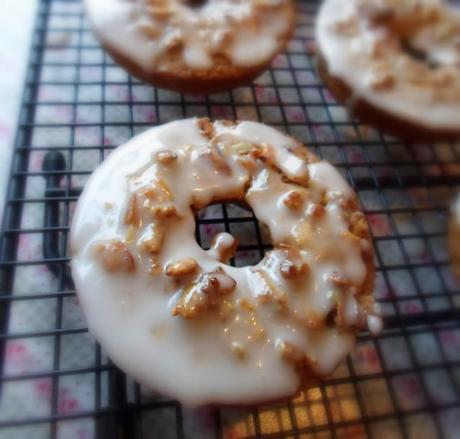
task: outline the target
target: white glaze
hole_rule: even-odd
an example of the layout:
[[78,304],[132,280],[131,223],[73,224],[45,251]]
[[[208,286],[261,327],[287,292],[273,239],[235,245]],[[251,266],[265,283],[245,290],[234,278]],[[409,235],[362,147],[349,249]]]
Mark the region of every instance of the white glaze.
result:
[[[203,153],[207,150],[209,139],[201,134],[195,118],[163,125],[145,132],[113,152],[91,177],[77,205],[71,229],[72,271],[79,297],[90,329],[116,364],[147,386],[172,396],[189,405],[212,403],[245,403],[275,399],[292,394],[301,383],[294,364],[282,358],[276,344],[288,342],[298,347],[308,356],[312,370],[320,377],[329,374],[353,346],[359,315],[367,313],[354,296],[367,275],[362,249],[347,238],[348,219],[342,203],[355,195],[336,171],[326,163],[308,164],[295,155],[302,148],[296,141],[268,127],[250,122],[229,127],[217,122],[214,125],[218,148],[230,170],[227,174],[218,171]],[[161,178],[170,186],[173,204],[182,217],[169,219],[158,261],[162,267],[184,258],[196,258],[202,273],[213,272],[220,266],[236,283],[236,289],[221,299],[233,307],[224,320],[212,309],[189,320],[170,313],[179,299],[181,286],[162,273],[149,275],[145,254],[136,245],[137,239],[129,238],[125,218],[130,194],[144,191],[153,185],[158,191],[161,206],[168,200],[167,191],[158,187]],[[270,252],[256,266],[235,268],[219,262],[217,249],[233,246],[233,236],[226,234],[219,235],[212,250],[204,251],[194,239],[195,224],[191,204],[202,206],[214,200],[244,198],[261,221],[269,226],[275,248],[285,243],[299,249],[298,259],[308,264],[309,271],[305,278],[285,279],[279,271],[287,256],[282,249]],[[257,144],[264,144],[279,169],[284,161],[294,164],[292,177],[311,175],[308,187],[282,181],[279,172],[254,159],[251,170],[241,165],[231,146],[249,140]],[[136,273],[107,273],[95,248],[99,242],[117,238],[125,243],[135,259]],[[344,303],[346,317],[341,327],[321,325],[317,330],[306,323],[312,315],[323,319],[338,303]],[[281,200],[293,189],[303,193],[305,203],[297,209],[289,209]],[[173,151],[177,157],[170,165],[159,164],[156,153],[165,150]],[[317,220],[309,213],[325,196],[328,200],[323,216]],[[339,274],[354,285],[339,289],[330,279],[333,273]],[[271,295],[277,293],[286,298],[289,309],[281,313]],[[143,214],[137,237],[145,236],[153,223]],[[377,312],[371,308],[369,326],[372,331],[379,327]],[[223,288],[232,289],[232,280],[218,273]],[[254,307],[250,312],[239,305],[241,298],[252,303]],[[244,360],[235,356],[235,348],[245,351]],[[264,330],[262,339],[257,339],[258,329]],[[244,188],[248,183],[249,187],[245,197]]]
[[[460,123],[460,15],[458,11],[441,0],[409,0],[405,1],[385,0],[326,0],[321,7],[316,26],[316,37],[320,51],[327,64],[330,74],[343,80],[352,89],[353,95],[348,103],[352,106],[356,98],[363,98],[372,105],[398,117],[436,129],[457,130]],[[391,22],[396,24],[403,30],[397,31],[387,28],[385,24],[371,24],[363,11],[371,8],[381,11],[385,8],[395,14],[396,20]],[[427,58],[439,64],[438,68],[432,69],[424,62],[416,61],[402,49],[402,33],[411,46],[425,53]],[[383,74],[392,76],[392,85],[379,87],[374,85],[376,78]],[[422,8],[423,13],[437,14],[425,25],[420,25],[422,12],[416,8]],[[444,83],[446,77],[450,78]]]
[[[179,46],[185,66],[194,69],[210,69],[214,66],[213,55],[218,54],[227,56],[233,65],[241,67],[248,67],[262,64],[274,56],[279,48],[279,39],[286,34],[291,20],[284,7],[289,0],[268,1],[252,0],[207,0],[203,6],[195,7],[190,6],[187,1],[173,0],[86,0],[86,7],[91,21],[100,37],[115,49],[147,71],[161,70],[166,67],[156,63],[176,42]],[[168,11],[164,13],[152,13],[155,9]]]

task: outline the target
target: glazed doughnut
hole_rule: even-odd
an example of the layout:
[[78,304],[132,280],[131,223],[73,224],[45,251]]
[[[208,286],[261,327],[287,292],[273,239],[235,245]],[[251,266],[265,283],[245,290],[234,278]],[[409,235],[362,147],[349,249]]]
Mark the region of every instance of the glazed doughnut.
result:
[[[253,122],[212,122],[207,119],[187,119],[150,129],[114,151],[90,178],[78,202],[71,227],[72,272],[78,296],[90,329],[117,365],[147,386],[193,406],[205,404],[246,404],[277,399],[295,393],[300,384],[330,374],[342,358],[352,349],[357,331],[367,325],[372,333],[380,332],[382,324],[372,293],[374,276],[373,255],[367,224],[352,190],[337,170],[327,162],[319,161],[295,140],[267,126]],[[234,267],[227,264],[236,247],[235,239],[228,233],[217,234],[210,250],[203,250],[195,239],[195,212],[209,204],[226,201],[246,203],[269,229],[274,248],[255,266]]]
[[188,93],[208,94],[227,90],[250,81],[262,72],[276,55],[283,50],[293,32],[294,20],[294,10],[291,0],[86,0],[86,10],[96,36],[115,61],[136,77],[157,86]]
[[319,73],[325,83],[336,98],[347,105],[353,115],[395,136],[409,140],[455,139],[460,137],[460,14],[458,10],[439,0],[326,0],[320,10],[316,27]]

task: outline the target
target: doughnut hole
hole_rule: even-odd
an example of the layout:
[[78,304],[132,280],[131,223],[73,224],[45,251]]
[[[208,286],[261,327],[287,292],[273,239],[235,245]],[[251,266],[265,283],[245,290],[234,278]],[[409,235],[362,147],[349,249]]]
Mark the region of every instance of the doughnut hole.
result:
[[263,259],[265,253],[273,248],[271,237],[267,226],[257,220],[252,210],[246,204],[223,203],[225,204],[214,204],[201,209],[197,213],[195,217],[195,234],[198,244],[205,250],[210,250],[213,238],[218,234],[224,232],[230,233],[237,241],[237,245],[235,256],[225,263],[236,266],[253,266]]

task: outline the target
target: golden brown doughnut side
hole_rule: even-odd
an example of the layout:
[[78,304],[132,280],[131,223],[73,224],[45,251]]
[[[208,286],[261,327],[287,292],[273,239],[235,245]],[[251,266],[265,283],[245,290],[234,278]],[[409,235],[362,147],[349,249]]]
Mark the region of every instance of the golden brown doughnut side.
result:
[[224,57],[213,56],[214,65],[212,69],[196,70],[185,66],[179,52],[164,55],[157,64],[163,67],[154,71],[148,71],[118,50],[99,34],[97,26],[91,25],[92,30],[98,41],[111,57],[118,64],[130,74],[146,83],[162,88],[174,90],[182,93],[195,94],[209,94],[227,91],[250,82],[268,68],[275,57],[284,51],[294,32],[295,20],[295,11],[293,3],[289,2],[284,5],[284,12],[288,18],[289,24],[288,29],[279,39],[277,52],[268,61],[255,66],[243,67],[234,66],[229,60]]
[[400,118],[381,109],[373,105],[363,98],[357,98],[353,96],[353,90],[343,79],[333,76],[330,72],[326,61],[320,52],[318,52],[316,63],[318,73],[321,79],[336,100],[340,103],[346,106],[351,115],[359,120],[395,137],[408,142],[454,141],[460,139],[460,126],[457,130],[435,129],[431,129],[407,119]]
[[448,244],[449,252],[451,259],[452,268],[453,272],[456,277],[460,278],[460,225],[457,219],[452,211],[451,216],[449,220],[448,229]]

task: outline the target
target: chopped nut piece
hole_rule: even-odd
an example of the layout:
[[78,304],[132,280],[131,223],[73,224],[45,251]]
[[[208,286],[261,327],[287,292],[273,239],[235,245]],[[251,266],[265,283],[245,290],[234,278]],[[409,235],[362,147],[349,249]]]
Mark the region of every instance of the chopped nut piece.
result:
[[305,275],[309,273],[309,265],[305,262],[299,263],[295,263],[290,260],[284,260],[280,265],[280,271],[283,277],[287,279],[290,279]]
[[143,195],[148,199],[144,200],[143,207],[147,208],[151,207],[152,203],[156,202],[160,203],[172,201],[174,197],[171,188],[165,180],[160,178],[161,179],[155,179],[150,186],[143,190]]
[[361,238],[358,236],[354,234],[349,231],[345,231],[342,235],[343,237],[349,241],[351,245],[356,245],[354,246],[360,247],[361,245]]
[[124,220],[125,224],[139,226],[140,218],[140,212],[138,199],[136,194],[134,192],[130,197],[128,204],[128,208],[127,209]]
[[135,264],[134,259],[127,247],[126,244],[118,240],[112,240],[105,243],[100,243],[95,247],[100,256],[102,264],[105,270],[112,273],[118,272],[125,273],[131,273],[135,271]]
[[202,134],[210,139],[214,136],[214,126],[212,122],[211,122],[209,118],[201,118],[197,120],[197,124],[200,129],[201,134]]
[[247,353],[245,348],[241,343],[234,341],[231,344],[231,348],[233,353],[236,357],[237,359],[242,360],[246,358]]
[[173,200],[173,195],[172,191],[167,182],[163,179],[156,179],[155,183],[161,190],[164,195],[164,198],[163,198],[158,201],[169,201]]
[[254,311],[255,308],[253,302],[252,304],[249,300],[242,298],[244,299],[239,299],[238,303],[242,309],[249,312]]
[[314,311],[310,311],[307,315],[306,321],[306,325],[308,329],[312,330],[316,330],[322,328],[325,322],[324,323],[324,318],[319,314]]
[[358,29],[358,25],[357,20],[353,17],[348,17],[346,18],[340,19],[333,23],[333,30],[337,33],[341,35],[348,36],[352,36],[356,35]]
[[346,287],[350,285],[350,282],[340,273],[336,271],[334,271],[330,274],[329,279],[332,284],[340,288],[342,288]]
[[146,6],[147,11],[150,16],[157,20],[162,21],[166,20],[172,13],[172,11],[170,7],[169,7],[165,4],[160,4],[158,5],[154,5]]
[[276,303],[281,311],[284,311],[288,309],[288,298],[286,293],[280,290],[276,284],[272,280],[269,275],[265,270],[257,268],[250,270],[256,274],[257,278],[261,283],[255,291],[256,298],[260,303],[265,304],[272,302]]
[[297,364],[305,362],[305,353],[299,348],[295,346],[291,343],[279,339],[275,341],[275,346],[285,360],[290,361]]
[[158,222],[153,222],[150,226],[148,231],[141,237],[138,243],[138,247],[145,251],[149,253],[158,253],[161,249],[164,237],[164,227],[157,223]]
[[162,44],[167,50],[171,50],[175,49],[180,48],[182,47],[184,42],[184,38],[181,32],[174,32],[174,33],[167,35],[163,38]]
[[199,266],[196,260],[192,258],[184,258],[166,266],[165,272],[167,276],[176,277],[183,276],[191,274],[195,272]]
[[321,219],[324,216],[325,212],[325,207],[320,204],[310,204],[307,209],[307,214],[311,216],[313,219],[317,220]]
[[159,32],[157,28],[151,24],[146,22],[142,22],[137,25],[137,29],[145,36],[148,38],[153,39],[158,37],[159,36]]
[[395,12],[392,8],[383,6],[367,5],[362,5],[359,10],[359,13],[373,26],[383,26],[387,25],[396,18]]
[[300,208],[303,203],[303,201],[302,194],[299,192],[294,190],[289,192],[283,197],[283,204],[287,207],[291,209],[296,209]]
[[232,172],[230,167],[223,156],[218,148],[214,147],[209,147],[199,155],[208,159],[209,159],[212,164],[217,170],[225,175],[229,176]]
[[154,219],[163,219],[170,218],[174,216],[179,217],[179,216],[174,205],[168,205],[166,206],[155,206],[151,208],[151,213]]
[[225,322],[229,317],[232,313],[234,311],[235,307],[234,303],[229,301],[223,300],[219,308],[219,317],[222,322]]
[[253,144],[246,142],[239,142],[241,143],[234,144],[231,146],[232,152],[241,155],[245,155],[250,153],[254,146]]
[[381,91],[390,89],[394,87],[396,83],[396,78],[393,74],[388,67],[380,66],[376,66],[371,72],[369,76],[369,82],[368,80],[369,85],[373,90],[377,91]]
[[125,239],[126,243],[129,244],[133,242],[135,240],[136,236],[136,229],[133,225],[129,225],[126,232]]
[[160,264],[159,264],[155,255],[154,255],[150,257],[149,262],[149,274],[152,275],[157,275],[162,273],[162,268]]
[[236,284],[235,280],[226,274],[222,268],[218,267],[214,272],[206,273],[202,274],[198,279],[187,286],[179,292],[179,297],[176,304],[173,308],[171,312],[173,316],[181,316],[187,319],[195,318],[210,309],[218,306],[222,297],[224,297],[234,291]]
[[156,160],[162,164],[164,165],[168,165],[177,160],[177,154],[171,150],[164,150],[156,153]]
[[435,70],[432,75],[432,79],[433,85],[440,87],[450,86],[455,79],[456,75],[453,70],[448,69],[444,69],[438,68],[440,69]]
[[[153,186],[146,188],[143,192],[144,196],[150,200],[154,199],[156,196],[156,191],[154,187]],[[147,200],[145,200],[144,203],[144,207],[150,206],[150,202]]]
[[257,165],[254,159],[249,155],[241,155],[236,158],[236,159],[246,170],[250,172],[254,172],[256,170],[257,166]]
[[362,212],[356,211],[351,214],[350,219],[350,232],[362,238],[365,238],[369,236],[369,232],[367,222],[365,217]]

